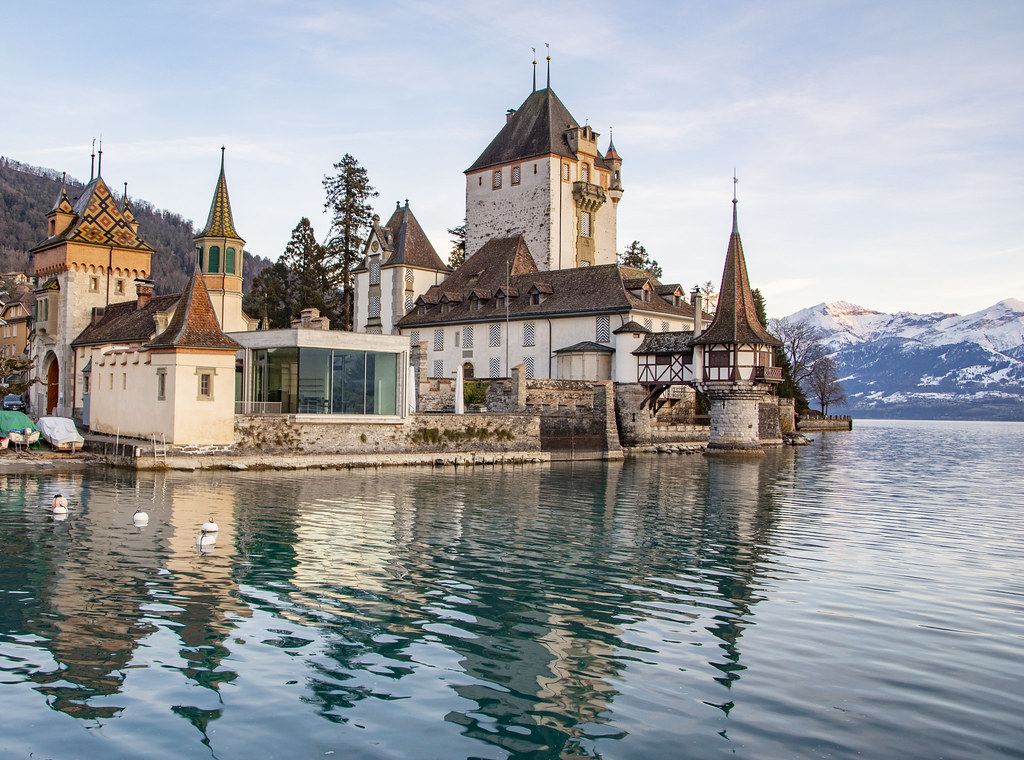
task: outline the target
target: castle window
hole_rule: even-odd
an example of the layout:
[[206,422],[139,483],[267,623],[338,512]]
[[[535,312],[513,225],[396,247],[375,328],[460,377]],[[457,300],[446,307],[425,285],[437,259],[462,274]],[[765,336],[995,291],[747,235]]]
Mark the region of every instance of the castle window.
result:
[[472,349],[474,341],[474,331],[473,326],[465,326],[463,334],[463,347],[467,349]]
[[536,174],[538,173],[538,167],[536,163],[533,166],[533,173]]
[[480,177],[478,177],[478,185],[482,186],[482,176]]
[[157,400],[166,400],[166,368],[157,369]]
[[209,248],[208,263],[208,272],[213,273],[219,272],[220,266],[220,251],[219,246],[212,246]]
[[444,333],[443,329],[435,329],[433,336],[433,351],[440,351],[444,349]]
[[501,359],[493,356],[489,361],[489,373],[491,378],[498,378],[501,374]]
[[412,295],[407,295],[405,299],[405,309],[406,313],[410,312],[413,308],[413,299]]
[[205,264],[204,249],[200,246],[197,246],[195,250],[200,270],[204,270]]
[[374,256],[370,263],[369,274],[369,285],[378,285],[380,282],[380,264],[378,258]]
[[489,347],[496,347],[501,345],[501,324],[491,324],[489,327]]
[[115,293],[118,295],[123,295],[125,291],[125,284],[123,279],[118,279],[115,283]]
[[83,395],[89,395],[90,391],[90,375],[87,373],[83,373]]
[[669,322],[665,321],[661,321],[661,332],[667,332],[670,330],[670,326]]
[[600,343],[605,343],[610,342],[610,317],[606,316],[597,316],[596,333],[596,341]]
[[454,345],[456,348],[460,347],[460,343],[461,335],[460,331],[456,330],[455,332],[454,339]]
[[531,322],[528,322],[523,324],[523,347],[531,347],[535,346],[535,323]]
[[513,185],[519,185],[521,177],[521,170],[520,166],[516,166],[512,168],[511,183]]
[[231,247],[227,247],[225,253],[225,273],[231,274],[235,274],[235,249]]
[[653,331],[653,321],[649,318],[645,318],[643,323],[645,328],[649,331]]
[[590,177],[589,164],[583,163],[581,167],[581,178],[583,182],[589,182]]
[[569,181],[570,177],[570,172],[568,163],[563,163],[562,168],[562,181]]
[[371,296],[369,299],[369,304],[368,308],[369,314],[369,318],[379,318],[380,314],[380,296]]
[[443,377],[443,360],[434,360],[433,365],[433,377],[438,378]]
[[591,238],[591,212],[587,211],[583,211],[580,215],[580,236],[584,238]]
[[416,330],[410,332],[410,340],[412,346],[420,342],[420,331]]
[[213,370],[200,368],[195,371],[198,377],[198,396],[197,400],[202,400],[209,401],[213,400]]
[[98,292],[99,288],[99,278],[96,276],[91,276],[89,280],[89,292]]
[[499,169],[493,171],[492,180],[492,189],[497,189],[501,188],[502,182],[502,171]]
[[125,390],[127,387],[127,375],[126,373],[122,373],[122,390]]
[[525,370],[527,379],[535,379],[535,362],[534,357],[528,356],[524,358]]
[[406,283],[411,284],[414,282],[414,274],[412,270],[407,270],[405,274],[405,279]]

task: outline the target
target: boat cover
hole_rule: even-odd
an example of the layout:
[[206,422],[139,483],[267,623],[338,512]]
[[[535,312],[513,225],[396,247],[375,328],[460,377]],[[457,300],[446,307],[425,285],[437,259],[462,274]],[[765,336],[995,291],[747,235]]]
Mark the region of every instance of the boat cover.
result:
[[0,411],[0,431],[5,437],[12,431],[17,431],[22,432],[27,428],[34,432],[39,429],[25,413],[18,411]]
[[78,432],[73,421],[69,418],[50,416],[39,417],[38,427],[45,438],[55,447],[74,443],[76,448],[80,449],[85,440]]

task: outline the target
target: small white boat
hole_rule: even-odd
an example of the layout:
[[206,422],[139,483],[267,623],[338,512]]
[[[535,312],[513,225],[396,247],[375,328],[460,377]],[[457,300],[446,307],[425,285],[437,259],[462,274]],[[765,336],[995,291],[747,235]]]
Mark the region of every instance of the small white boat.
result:
[[39,430],[36,434],[41,433],[51,447],[57,450],[74,452],[82,449],[85,440],[78,432],[73,420],[68,418],[52,416],[39,417],[37,424]]
[[13,443],[20,446],[29,446],[37,442],[40,437],[40,430],[17,431],[13,430],[9,432],[9,442]]

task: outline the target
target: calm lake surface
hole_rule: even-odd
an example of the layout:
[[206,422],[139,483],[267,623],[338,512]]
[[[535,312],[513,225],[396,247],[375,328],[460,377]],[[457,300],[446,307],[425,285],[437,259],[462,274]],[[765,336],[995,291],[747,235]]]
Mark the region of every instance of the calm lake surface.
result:
[[[774,451],[761,461],[722,461],[696,456],[642,456],[619,462],[464,470],[171,474],[0,474],[0,757],[77,758],[812,758],[977,758],[1024,757],[1024,423],[859,422],[852,433],[815,434],[812,447]],[[197,551],[199,525],[212,517],[221,527],[213,551]],[[71,515],[58,522],[43,508],[58,490],[71,498]],[[134,511],[149,513],[148,527],[133,527]]]

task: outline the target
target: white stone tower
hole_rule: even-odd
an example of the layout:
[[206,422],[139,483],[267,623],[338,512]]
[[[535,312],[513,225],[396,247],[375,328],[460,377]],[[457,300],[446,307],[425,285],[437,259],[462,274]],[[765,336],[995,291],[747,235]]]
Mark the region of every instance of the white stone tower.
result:
[[523,236],[540,270],[547,270],[616,263],[616,207],[622,196],[621,159],[611,143],[603,156],[596,145],[599,135],[588,125],[580,126],[548,85],[532,93],[517,110],[508,110],[506,124],[467,171],[466,209],[467,257],[473,255],[488,239]]

